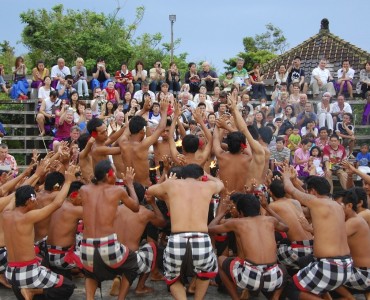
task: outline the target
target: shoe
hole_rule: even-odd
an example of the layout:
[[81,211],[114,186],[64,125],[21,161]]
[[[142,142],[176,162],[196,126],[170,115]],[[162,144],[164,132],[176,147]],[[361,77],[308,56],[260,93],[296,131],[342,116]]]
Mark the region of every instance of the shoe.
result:
[[24,95],[20,95],[18,99],[21,100],[28,100],[28,96]]

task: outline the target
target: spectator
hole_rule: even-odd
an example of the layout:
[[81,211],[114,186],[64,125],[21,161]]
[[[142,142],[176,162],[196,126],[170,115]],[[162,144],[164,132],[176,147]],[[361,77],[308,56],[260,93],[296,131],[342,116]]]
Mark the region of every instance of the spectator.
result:
[[109,101],[102,105],[101,110],[100,119],[102,119],[107,122],[108,125],[113,118],[114,120],[114,113],[117,108],[117,104]]
[[318,97],[320,92],[328,92],[333,96],[337,95],[336,94],[333,83],[333,78],[330,72],[326,67],[327,63],[326,59],[321,59],[318,66],[314,70],[313,68],[311,79],[310,87],[312,90],[314,95],[314,99]]
[[[246,108],[247,106],[249,109],[249,115],[253,115],[253,111],[254,111],[253,107],[251,103],[249,103],[250,99],[250,96],[247,94],[242,94],[241,97],[241,101],[237,104],[237,108],[241,111],[241,110]],[[226,98],[226,93],[225,95],[225,100]]]
[[232,71],[229,71],[225,73],[225,78],[223,82],[223,90],[227,92],[230,92],[233,86],[234,86],[234,82],[233,73]]
[[145,93],[149,93],[151,98],[152,102],[155,102],[155,94],[153,92],[149,90],[149,85],[147,81],[143,81],[141,84],[141,89],[135,92],[133,98],[137,99],[138,102],[141,103],[143,98],[143,94]]
[[124,112],[127,111],[127,110],[130,105],[132,97],[132,93],[130,91],[126,91],[123,101],[123,110]]
[[74,110],[74,122],[75,124],[79,124],[80,122],[84,121],[86,105],[87,104],[83,101],[78,101],[77,104],[77,108],[78,109]]
[[282,119],[283,123],[285,122],[289,122],[293,127],[296,123],[297,117],[296,119],[294,109],[292,105],[287,105],[283,111],[283,115]]
[[264,113],[266,115],[270,114],[269,113],[269,107],[267,103],[267,99],[266,98],[262,98],[261,97],[260,104],[255,107],[255,111],[260,111]]
[[353,88],[352,81],[354,77],[355,73],[355,72],[350,66],[349,60],[345,59],[347,60],[343,60],[342,64],[342,68],[337,71],[337,75],[338,79],[336,83],[335,82],[335,87],[338,92],[338,95],[340,95],[344,92],[348,92],[351,99],[353,99]]
[[7,89],[5,80],[4,79],[5,74],[4,67],[4,66],[1,62],[0,65],[0,86],[3,91],[7,94],[9,93],[8,89]]
[[215,113],[209,113],[207,117],[207,128],[213,133],[214,130],[216,126],[216,117]]
[[39,90],[40,87],[44,85],[45,77],[49,77],[50,74],[48,69],[46,68],[43,60],[38,60],[40,61],[37,61],[36,65],[37,66],[32,69],[32,77],[31,88],[38,90]]
[[[146,82],[147,75],[147,71],[144,69],[144,65],[142,61],[138,61],[135,63],[135,67],[131,72],[133,77],[134,91],[135,93],[141,89],[142,87],[142,83],[145,82]],[[148,88],[149,90],[149,85]]]
[[92,111],[91,108],[86,108],[84,111],[84,117],[82,118],[80,118],[78,125],[81,131],[81,134],[83,134],[87,132],[87,124],[93,117]]
[[117,113],[116,113],[115,117],[109,124],[107,128],[108,133],[108,137],[109,136],[113,133],[121,129],[124,125],[124,114],[123,112],[119,112]]
[[280,167],[284,164],[289,164],[290,160],[290,150],[286,147],[285,146],[285,142],[283,137],[277,137],[276,140],[276,146],[274,146],[270,148],[271,154],[270,158],[271,166],[270,166],[272,170],[276,170],[277,167]]
[[117,90],[115,90],[113,81],[109,81],[105,89],[103,89],[102,93],[107,101],[110,102],[117,104],[118,104],[120,100],[120,96]]
[[299,83],[301,93],[307,94],[308,86],[308,85],[305,81],[305,73],[303,68],[301,68],[301,58],[297,55],[293,60],[291,65],[288,69],[288,79],[287,77],[288,88],[291,92],[293,91],[292,86],[293,83]]
[[325,92],[322,97],[322,101],[317,104],[317,115],[319,123],[319,128],[327,126],[330,132],[329,133],[330,135],[333,131],[333,118],[331,112],[330,114],[331,107],[330,103],[331,95],[329,92]]
[[366,96],[366,92],[370,91],[370,61],[367,61],[364,66],[364,69],[360,70],[360,79],[357,88],[358,92],[361,92],[361,95],[364,100]]
[[236,63],[236,67],[233,68],[229,71],[232,72],[233,82],[234,85],[236,85],[239,91],[249,90],[250,89],[249,76],[247,71],[244,67],[244,62],[245,62],[243,58],[238,58]]
[[369,146],[366,144],[362,144],[360,148],[360,152],[357,154],[356,159],[356,167],[362,172],[368,174],[370,173],[369,162],[370,164],[370,159]]
[[93,91],[93,99],[91,103],[91,107],[93,116],[93,118],[99,117],[101,113],[101,105],[106,102],[106,101],[103,94],[102,95],[102,90],[100,87],[96,87]]
[[322,160],[323,160],[322,156],[322,152],[320,148],[316,146],[313,146],[310,150],[310,159],[308,165],[310,175],[319,176],[324,176],[325,174],[323,168],[323,164]]
[[57,85],[60,80],[65,78],[65,76],[70,75],[71,75],[71,73],[69,67],[65,66],[65,62],[63,58],[58,58],[57,63],[57,65],[54,65],[51,69],[51,77],[52,81],[51,85],[55,90],[57,86]]
[[220,102],[220,96],[221,90],[219,86],[215,86],[215,87],[213,91],[213,95],[211,95],[211,99],[214,105],[216,105],[214,104]]
[[258,112],[255,112],[254,117],[253,126],[257,129],[259,129],[265,126],[265,116],[263,112],[260,111],[256,111]]
[[224,115],[224,114],[228,114],[227,107],[228,106],[224,103],[220,103],[220,104],[216,113],[215,114],[216,118],[218,119]]
[[18,170],[17,163],[14,157],[8,153],[8,146],[5,144],[0,144],[0,169],[12,173],[13,177],[16,177],[18,173]]
[[39,88],[38,91],[38,101],[40,104],[44,100],[50,96],[50,92],[55,90],[55,89],[51,87],[51,78],[50,76],[46,76],[44,79],[44,85]]
[[311,120],[309,120],[304,128],[303,126],[301,130],[301,136],[306,139],[308,134],[312,134],[314,140],[315,139],[316,139],[318,135],[318,130],[315,126],[315,121]]
[[289,97],[289,104],[294,104],[299,102],[300,96],[300,88],[299,83],[293,83],[292,86],[292,92]]
[[332,175],[338,176],[341,185],[343,189],[346,189],[347,177],[347,173],[343,170],[341,166],[341,162],[346,159],[346,152],[344,147],[340,144],[339,137],[334,134],[330,136],[328,145],[324,147],[323,152],[323,160],[325,167],[325,178],[329,181],[331,188],[331,194],[333,191],[333,184]]
[[156,61],[154,65],[154,67],[149,70],[149,76],[150,78],[149,83],[150,81],[149,89],[154,93],[158,92],[159,91],[162,84],[165,81],[166,73],[165,69],[162,68],[162,64],[160,61]]
[[301,128],[306,126],[308,122],[312,122],[316,123],[317,121],[317,116],[313,111],[312,103],[308,102],[305,105],[305,110],[297,116],[297,125]]
[[27,71],[27,67],[25,66],[23,57],[20,56],[16,58],[14,67],[12,67],[13,79],[13,84],[10,91],[10,95],[11,99],[26,100],[28,99],[27,92],[28,94],[28,86],[29,86],[28,82],[26,78]]
[[271,111],[274,115],[276,117],[282,118],[284,113],[285,108],[289,105],[288,100],[288,93],[286,92],[282,92],[278,98],[277,98],[274,106],[271,105],[270,107]]
[[211,102],[212,102],[211,96],[207,95],[207,90],[205,86],[201,86],[199,90],[199,93],[198,94],[194,96],[193,100],[195,104],[198,104],[199,102],[200,95],[203,94],[205,95],[206,99],[207,100]]
[[293,105],[294,109],[294,111],[297,117],[300,113],[304,112],[307,101],[307,95],[305,94],[300,94],[299,99],[299,103],[297,103]]
[[169,86],[169,89],[170,93],[171,93],[177,96],[177,95],[180,90],[180,73],[178,69],[176,64],[173,62],[170,63],[170,68],[167,70],[166,75],[166,81]]
[[343,139],[342,144],[346,150],[347,146],[349,149],[348,155],[350,158],[354,158],[352,154],[355,143],[354,127],[353,123],[352,125],[353,119],[352,114],[348,113],[344,113],[342,122],[337,122],[336,127],[336,133],[339,137]]
[[197,71],[196,64],[192,62],[188,64],[188,70],[185,74],[185,75],[184,79],[185,83],[189,84],[190,90],[190,92],[193,96],[199,92],[199,88],[200,86],[201,80]]
[[85,65],[84,67],[84,62],[83,58],[79,57],[78,56],[75,63],[76,65],[72,67],[72,72],[73,82],[74,82],[73,86],[76,90],[77,87],[78,94],[81,99],[84,97],[87,99],[89,98],[89,94],[87,80],[87,71]]
[[308,139],[302,139],[300,143],[300,147],[294,152],[294,161],[295,169],[297,170],[298,176],[304,177],[308,177],[309,176],[308,169],[308,163],[310,159],[310,151],[309,151],[312,145],[312,142]]
[[362,125],[369,125],[370,123],[370,91],[368,91],[367,93],[366,91],[366,96],[367,102],[364,107],[364,110],[362,116]]
[[[56,152],[61,141],[66,141],[70,136],[71,130],[74,125],[74,113],[73,109],[65,105],[64,105],[61,111],[61,115],[56,125],[56,133],[52,143],[53,151]],[[78,130],[80,129],[77,126]]]
[[73,86],[73,79],[72,75],[67,75],[65,78],[60,80],[57,85],[56,89],[58,93],[59,98],[62,99],[69,99],[72,93],[76,91],[74,87]]
[[324,147],[328,145],[329,144],[329,140],[328,136],[329,136],[328,132],[328,128],[326,127],[320,127],[318,131],[318,136],[315,140],[315,145],[320,148],[321,151],[323,151]]
[[287,83],[289,73],[288,72],[285,66],[286,65],[280,65],[279,70],[275,72],[275,80],[279,85],[283,82]]
[[129,91],[130,95],[133,93],[134,89],[133,82],[133,78],[132,74],[130,70],[128,70],[127,63],[122,63],[121,65],[121,69],[117,71],[116,70],[115,77],[116,83],[114,87],[118,92],[122,101],[125,97],[125,93]]
[[215,85],[220,86],[219,79],[216,72],[210,69],[210,65],[209,63],[205,61],[202,65],[203,70],[199,72],[199,76],[201,80],[201,85],[207,86],[206,87],[207,91],[210,92],[214,90]]
[[[300,131],[299,127],[296,125],[292,130],[292,131],[288,136],[288,142],[286,143],[287,147],[291,150],[291,154],[294,155],[295,151],[298,149],[301,142],[301,138]],[[289,128],[288,126],[287,128]]]
[[271,97],[272,103],[272,107],[274,107],[276,102],[278,98],[280,98],[282,92],[288,93],[287,83],[283,82],[280,84],[279,85],[276,81],[274,84],[274,91],[272,93]]
[[333,118],[334,127],[336,127],[336,123],[342,121],[344,112],[345,113],[349,113],[352,114],[352,109],[349,103],[345,102],[345,99],[343,95],[339,95],[337,98],[337,102],[332,103],[330,113],[332,114]]
[[[164,82],[161,86],[160,91],[163,92],[164,96],[167,97],[170,102],[170,106],[172,107],[174,102],[174,98],[173,94],[169,90],[169,86],[168,84]],[[159,100],[158,102],[160,102]]]
[[51,91],[49,97],[42,101],[40,109],[38,114],[37,115],[36,119],[40,132],[39,136],[44,136],[45,134],[45,125],[54,125],[55,121],[55,111],[57,107],[61,105],[61,101],[57,96],[57,92],[55,91]]
[[103,57],[99,57],[101,58],[98,58],[96,64],[93,68],[92,73],[93,78],[91,81],[91,89],[94,90],[96,86],[97,87],[99,86],[102,90],[107,87],[109,81],[111,81],[110,76],[110,74],[106,67],[105,59]]
[[201,94],[200,92],[199,97],[198,107],[200,103],[204,103],[205,104],[207,113],[214,112],[213,104],[211,100],[209,100],[206,94]]
[[264,81],[263,83],[264,75],[261,73],[260,68],[260,64],[256,63],[255,63],[252,71],[250,74],[250,80],[252,85],[253,97],[255,99],[264,98],[268,97],[266,95],[266,91]]

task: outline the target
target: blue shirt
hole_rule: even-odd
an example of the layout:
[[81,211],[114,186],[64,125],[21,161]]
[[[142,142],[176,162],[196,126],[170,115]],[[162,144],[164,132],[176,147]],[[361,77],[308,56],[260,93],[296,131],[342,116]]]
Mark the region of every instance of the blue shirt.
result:
[[368,152],[364,154],[361,152],[359,152],[356,157],[356,160],[359,164],[359,166],[368,166],[368,164],[370,160],[370,153]]

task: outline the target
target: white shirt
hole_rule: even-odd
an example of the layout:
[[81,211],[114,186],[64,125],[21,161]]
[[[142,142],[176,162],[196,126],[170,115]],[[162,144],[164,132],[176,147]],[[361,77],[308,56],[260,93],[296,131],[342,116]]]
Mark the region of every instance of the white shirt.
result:
[[[337,102],[330,104],[330,113],[337,113],[341,111]],[[351,113],[352,115],[352,109],[349,103],[344,102],[344,106],[343,111],[346,113]],[[342,114],[339,114],[338,117],[341,121],[343,117]]]
[[50,86],[50,90],[46,91],[44,86],[43,86],[39,88],[38,93],[38,97],[39,99],[43,99],[44,100],[50,96],[50,91],[52,91],[55,89],[51,87]]
[[58,65],[56,65],[52,67],[51,72],[51,77],[52,79],[56,77],[66,78],[64,77],[67,75],[71,75],[70,69],[68,67],[64,66],[62,70],[61,69],[60,70]]
[[327,69],[322,70],[321,68],[317,67],[312,72],[311,83],[313,83],[316,79],[313,77],[319,76],[319,77],[323,84],[327,84],[328,80],[331,75],[329,70]]
[[[355,74],[355,71],[351,68],[350,67],[347,73],[346,72],[346,77],[351,78],[349,79],[353,79]],[[342,78],[343,74],[343,70],[342,68],[338,70],[337,73],[338,79]]]
[[[133,97],[134,98],[139,102],[137,103],[141,103],[144,100],[142,99],[144,92],[142,90],[138,90],[137,93],[136,91]],[[152,91],[148,90],[148,92],[150,95],[152,102],[156,102],[155,95]]]

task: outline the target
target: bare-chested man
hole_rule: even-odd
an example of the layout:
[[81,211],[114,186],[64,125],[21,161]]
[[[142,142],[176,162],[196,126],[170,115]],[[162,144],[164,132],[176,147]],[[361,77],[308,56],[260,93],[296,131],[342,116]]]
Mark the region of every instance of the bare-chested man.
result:
[[[212,135],[211,133],[204,123],[201,112],[198,108],[193,113],[194,120],[199,124],[207,140],[207,142],[204,149],[200,149],[200,142],[199,138],[195,135],[191,134],[185,135],[182,141],[182,154],[184,157],[184,159],[179,158],[181,157],[180,153],[176,150],[176,144],[173,138],[169,139],[172,160],[178,165],[191,164],[197,164],[203,167],[209,158],[212,148]],[[174,119],[171,125],[169,135],[170,137],[174,137],[175,128],[181,114],[181,110],[179,109],[179,105],[175,106]]]
[[302,192],[295,188],[292,183],[290,177],[296,171],[292,168],[284,167],[282,175],[285,191],[300,202],[304,206],[310,209],[315,241],[314,246],[314,261],[294,275],[292,283],[290,281],[286,289],[287,295],[290,299],[304,299],[305,296],[313,298],[316,294],[318,300],[320,295],[324,294],[337,288],[346,282],[351,275],[352,271],[352,260],[350,256],[350,250],[347,241],[347,236],[345,230],[345,218],[342,206],[335,202],[329,197],[331,188],[329,183],[324,177],[312,176],[306,181],[307,189],[307,193]]
[[40,209],[37,209],[37,200],[35,191],[32,186],[26,185],[21,187],[16,190],[15,199],[15,209],[3,211],[3,221],[6,247],[8,252],[8,264],[6,272],[6,278],[13,285],[13,290],[17,297],[23,297],[27,300],[31,300],[34,294],[43,293],[48,297],[55,297],[52,299],[68,299],[72,294],[75,287],[71,281],[41,266],[39,261],[36,257],[34,247],[34,225],[51,214],[61,206],[66,196],[71,183],[75,178],[76,167],[71,166],[65,174],[65,181],[63,187],[56,197],[54,201]]
[[95,141],[96,140],[87,133],[85,133],[80,136],[78,140],[79,152],[78,161],[82,175],[82,177],[84,181],[90,183],[94,173],[93,170],[92,160],[91,153],[91,149]]
[[[166,282],[170,287],[171,293],[176,300],[181,300],[186,299],[186,292],[183,285],[179,280],[182,267],[187,268],[197,275],[195,294],[195,299],[203,299],[206,293],[209,283],[209,279],[216,276],[217,270],[217,262],[208,233],[207,221],[208,217],[209,204],[213,194],[219,193],[223,188],[223,184],[220,180],[209,175],[207,177],[208,181],[201,181],[204,174],[203,170],[199,165],[192,164],[182,167],[181,173],[182,179],[175,179],[171,178],[160,184],[154,185],[149,188],[147,192],[149,196],[154,196],[165,201],[171,214],[171,227],[172,233],[168,240],[168,243],[164,253],[164,265]],[[198,191],[195,197],[193,191]]]
[[160,160],[161,162],[164,155],[169,156],[171,155],[170,151],[170,147],[169,140],[170,138],[174,139],[169,134],[171,124],[172,124],[171,120],[167,119],[165,128],[162,132],[160,136],[162,140],[158,140],[153,144],[154,152],[154,156],[155,166],[159,166]]
[[130,119],[129,126],[130,135],[129,135],[128,139],[121,140],[119,143],[123,162],[126,167],[133,167],[135,170],[135,181],[146,187],[150,186],[151,182],[149,176],[149,168],[148,153],[149,147],[156,142],[166,126],[166,121],[168,105],[168,100],[165,99],[160,102],[161,115],[161,119],[157,128],[150,136],[145,138],[147,121],[142,116],[135,116]]
[[[344,210],[346,221],[346,231],[348,239],[348,243],[353,261],[354,266],[353,273],[344,285],[345,287],[356,290],[361,291],[366,293],[366,300],[370,300],[370,230],[363,218],[362,218],[356,213],[358,204],[357,196],[354,190],[347,190],[342,197],[336,200],[340,204],[341,204]],[[350,299],[354,300],[356,298],[345,288],[340,286],[336,291],[346,299]]]
[[281,217],[284,222],[288,225],[289,229],[287,236],[290,243],[289,244],[282,242],[279,246],[277,252],[279,262],[287,266],[296,268],[300,267],[297,263],[299,259],[305,256],[313,254],[313,229],[305,217],[300,203],[296,200],[287,198],[286,195],[283,182],[278,179],[274,179],[270,185],[269,188],[273,201],[268,206]]
[[73,181],[67,194],[67,198],[59,209],[54,212],[51,217],[48,230],[47,244],[48,250],[49,263],[53,270],[59,273],[59,270],[67,270],[67,272],[60,272],[72,279],[70,272],[70,270],[76,267],[82,268],[81,260],[75,252],[75,240],[78,222],[82,217],[83,210],[80,196],[79,195],[79,190],[84,184],[78,181]]
[[137,259],[137,255],[129,250],[126,246],[119,243],[114,228],[114,222],[119,202],[120,200],[131,210],[137,212],[139,207],[133,184],[134,172],[132,168],[128,168],[126,173],[123,177],[126,181],[126,185],[130,193],[131,197],[129,197],[126,191],[120,186],[115,186],[116,178],[114,168],[109,160],[104,160],[96,164],[94,171],[94,183],[83,186],[80,190],[80,194],[82,199],[84,228],[83,239],[81,245],[81,260],[85,271],[86,279],[85,283],[86,295],[86,300],[93,300],[98,283],[106,280],[110,280],[114,279],[116,275],[122,275],[122,282],[118,299],[125,299],[130,285],[136,277],[138,268]]
[[163,216],[156,203],[154,197],[147,197],[146,202],[151,206],[153,210],[148,209],[144,206],[145,190],[142,185],[135,183],[135,191],[140,203],[139,211],[136,213],[133,212],[124,205],[120,205],[118,208],[114,225],[119,242],[127,246],[132,251],[136,251],[140,260],[138,274],[142,274],[138,282],[135,292],[137,294],[143,294],[153,292],[152,288],[145,286],[145,282],[151,272],[155,266],[156,256],[156,245],[152,242],[147,243],[139,247],[142,236],[146,227],[149,222],[155,226],[160,228],[166,226],[166,221]]
[[229,204],[223,200],[215,218],[208,226],[210,233],[225,233],[231,231],[235,233],[238,250],[238,257],[234,258],[233,257],[219,256],[219,262],[220,268],[219,273],[223,282],[228,290],[230,295],[233,300],[240,299],[235,286],[253,291],[261,290],[262,292],[269,293],[274,291],[282,286],[283,282],[283,273],[276,261],[276,253],[275,230],[287,232],[288,228],[279,216],[268,207],[266,199],[264,198],[264,208],[273,216],[264,216],[260,215],[261,207],[260,202],[254,195],[246,194],[241,194],[236,204],[240,217],[225,220],[224,224],[219,224],[229,210]]

